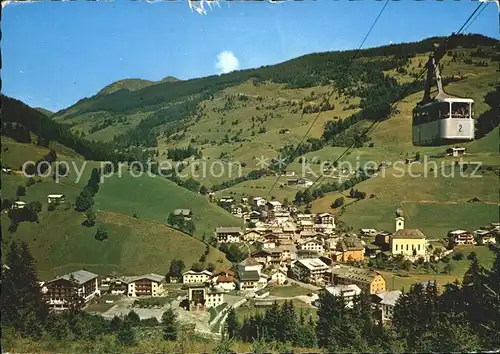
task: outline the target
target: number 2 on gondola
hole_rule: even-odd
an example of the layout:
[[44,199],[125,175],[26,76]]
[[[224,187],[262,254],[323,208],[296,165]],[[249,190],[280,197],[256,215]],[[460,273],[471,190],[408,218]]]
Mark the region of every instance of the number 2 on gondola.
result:
[[458,132],[462,132],[462,125],[460,125],[462,124],[458,125]]

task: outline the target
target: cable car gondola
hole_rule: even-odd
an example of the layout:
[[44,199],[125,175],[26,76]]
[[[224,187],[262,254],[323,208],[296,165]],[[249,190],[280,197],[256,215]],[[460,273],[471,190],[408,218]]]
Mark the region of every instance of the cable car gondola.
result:
[[[444,50],[437,47],[434,53],[431,54],[427,63],[427,77],[425,85],[424,97],[413,110],[412,135],[413,144],[417,146],[442,145],[473,140],[474,138],[474,120],[473,116],[474,100],[467,98],[462,98],[450,95],[443,91],[438,63],[444,54]],[[437,95],[432,99],[430,93],[434,78],[435,78],[438,91]]]

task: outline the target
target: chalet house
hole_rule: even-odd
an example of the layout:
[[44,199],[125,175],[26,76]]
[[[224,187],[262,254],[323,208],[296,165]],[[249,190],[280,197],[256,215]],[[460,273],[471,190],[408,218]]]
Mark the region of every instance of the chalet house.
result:
[[334,217],[332,214],[328,213],[319,213],[321,214],[317,214],[315,218],[315,224],[324,225],[328,226],[332,229],[336,228],[335,227]]
[[272,210],[276,212],[278,212],[282,210],[282,205],[279,201],[273,200],[270,201],[266,203],[267,210]]
[[288,222],[290,218],[290,213],[281,211],[282,212],[268,212],[268,217],[272,218],[278,225],[282,225]]
[[455,230],[449,232],[448,235],[449,240],[451,244],[456,245],[472,245],[476,243],[475,240],[473,233],[468,232],[464,230]]
[[98,275],[85,270],[79,270],[72,273],[67,274],[44,283],[42,289],[43,298],[51,310],[64,310],[68,309],[71,301],[77,297],[84,303],[88,302],[93,298],[100,295],[98,280]]
[[236,243],[240,242],[240,239],[243,233],[241,227],[217,227],[215,233],[216,238],[219,243]]
[[165,280],[164,276],[152,273],[139,276],[126,276],[115,279],[110,284],[110,290],[113,295],[121,294],[125,294],[126,296],[133,297],[148,296],[157,297],[164,294],[164,286]]
[[249,218],[247,219],[251,222],[255,223],[259,222],[261,217],[261,213],[257,211],[252,211],[249,214]]
[[331,271],[333,284],[341,284],[346,285],[353,284],[357,285],[360,289],[368,294],[374,294],[386,291],[386,281],[378,272],[368,269],[336,265]]
[[277,269],[273,269],[269,274],[269,284],[272,285],[277,285],[279,286],[284,284],[287,280],[287,274],[282,270]]
[[292,170],[289,170],[285,172],[285,176],[290,177],[294,177],[296,174],[296,172]]
[[354,238],[347,238],[339,241],[336,248],[336,252],[334,261],[344,262],[355,261],[364,261],[365,249],[363,245],[362,245],[360,241]]
[[232,205],[231,208],[231,213],[234,215],[241,217],[243,215],[244,207],[241,205]]
[[216,287],[209,287],[204,284],[198,284],[194,283],[189,285],[188,290],[189,311],[203,311],[211,307],[216,307],[224,303],[224,290]]
[[192,270],[190,270],[183,273],[183,282],[184,284],[195,283],[204,283],[209,282],[213,275],[210,271],[206,270],[200,271],[199,272]]
[[26,206],[28,204],[22,201],[15,201],[12,205],[12,209],[24,209]]
[[259,272],[255,270],[251,270],[247,271],[246,270],[242,270],[238,272],[239,282],[239,288],[240,290],[249,291],[255,291],[257,290],[259,286],[260,276]]
[[175,209],[173,212],[174,215],[177,216],[181,216],[185,218],[183,219],[189,220],[191,219],[193,215],[191,210],[187,209]]
[[295,216],[298,221],[305,220],[313,221],[314,220],[314,216],[311,214],[306,214],[298,213],[300,214],[296,214],[296,216]]
[[399,289],[394,291],[388,291],[372,295],[372,301],[376,307],[380,312],[380,316],[383,321],[388,321],[392,320],[394,312],[394,308],[399,298],[403,294]]
[[219,271],[213,274],[212,281],[213,285],[219,288],[223,289],[227,291],[234,290],[236,287],[235,279],[233,270],[228,269],[226,270]]
[[11,174],[12,173],[12,169],[10,168],[2,167],[1,171],[2,169],[2,173],[3,172],[7,174]]
[[308,231],[313,232],[314,230],[314,221],[310,220],[300,220],[299,223],[300,228],[304,231]]
[[268,202],[267,202],[266,206],[267,212],[267,218],[270,220],[274,220],[276,215],[276,213],[278,213],[282,211],[282,205],[280,202],[273,200]]
[[264,250],[267,249],[271,249],[276,248],[276,241],[269,239],[263,239],[265,240],[256,241],[255,244],[259,247]]
[[269,263],[275,266],[279,266],[291,259],[291,254],[290,250],[285,248],[285,246],[281,246],[273,249],[269,249],[270,254],[271,254]]
[[[357,285],[353,284],[343,285],[326,286],[323,291],[325,291],[337,297],[342,297],[344,301],[347,308],[352,308],[354,304],[354,298],[360,295],[362,291]],[[318,299],[313,303],[317,308],[320,305]]]
[[271,259],[271,252],[267,249],[262,249],[262,250],[252,253],[252,258],[253,258],[260,264],[265,267],[266,266],[270,263]]
[[63,194],[49,194],[47,197],[47,203],[49,204],[53,204],[57,205],[65,201],[65,195]]
[[314,251],[321,255],[325,252],[323,244],[320,240],[314,239],[310,240],[306,240],[302,241],[297,247],[299,251],[300,250]]
[[265,199],[261,197],[256,197],[254,198],[253,199],[253,204],[252,202],[253,207],[259,208],[261,207],[265,207],[266,203],[267,203],[266,199]]
[[250,242],[259,240],[262,236],[262,233],[258,231],[254,230],[249,230],[243,234],[243,240]]
[[248,198],[244,197],[242,197],[241,200],[242,204],[244,204],[248,203]]
[[474,232],[477,244],[496,244],[496,235],[498,232],[498,230],[477,230],[475,231]]
[[293,262],[291,267],[292,273],[295,279],[312,284],[321,285],[325,283],[325,275],[329,267],[323,262],[320,259],[316,258],[314,259],[300,259]]
[[261,269],[262,271],[263,266],[253,258],[249,257],[243,261],[238,264],[238,271],[255,271],[260,275]]

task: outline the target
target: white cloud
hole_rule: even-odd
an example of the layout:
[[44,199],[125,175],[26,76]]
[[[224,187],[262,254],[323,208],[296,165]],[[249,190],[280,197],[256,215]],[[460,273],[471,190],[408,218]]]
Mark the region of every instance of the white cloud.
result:
[[223,74],[228,73],[232,71],[237,70],[239,67],[239,61],[235,55],[230,51],[223,51],[217,55],[217,58],[216,67],[222,75]]

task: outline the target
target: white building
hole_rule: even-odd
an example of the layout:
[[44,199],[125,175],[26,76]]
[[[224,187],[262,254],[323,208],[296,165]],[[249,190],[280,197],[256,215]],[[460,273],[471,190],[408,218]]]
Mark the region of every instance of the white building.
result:
[[393,291],[388,291],[379,293],[374,295],[374,301],[377,307],[381,312],[381,317],[383,321],[388,321],[392,320],[394,312],[394,308],[399,298],[402,294],[402,292],[398,290]]
[[252,203],[253,207],[265,207],[266,203],[267,203],[266,199],[265,199],[261,197],[254,197]]
[[[357,285],[353,284],[347,285],[340,285],[328,286],[323,289],[336,297],[343,297],[346,307],[351,308],[353,307],[355,297],[360,295],[362,291]],[[315,302],[315,306],[319,307],[319,302]]]
[[330,269],[325,263],[318,258],[313,258],[311,259],[300,259],[293,262],[291,268],[294,278],[300,281],[306,282],[319,285],[324,283],[325,274]]
[[98,275],[85,270],[79,270],[74,272],[73,272],[43,283],[41,289],[43,298],[51,309],[56,310],[65,310],[69,308],[69,305],[75,295],[81,298],[84,303],[88,302],[93,298],[100,295],[98,279]]
[[209,282],[213,275],[210,271],[206,270],[205,270],[198,272],[193,270],[189,270],[189,271],[183,273],[182,280],[183,284],[196,283],[204,283]]
[[164,290],[163,286],[165,282],[165,277],[157,274],[152,273],[139,276],[125,276],[109,281],[109,288],[112,295],[120,295],[122,294],[131,297],[149,296],[156,297],[164,295]]
[[298,250],[311,251],[317,252],[320,255],[324,253],[324,246],[323,244],[320,240],[314,239],[310,240],[305,240],[301,242],[298,246]]
[[241,227],[217,227],[215,233],[216,238],[219,243],[237,243],[241,241],[241,238],[243,234]]

